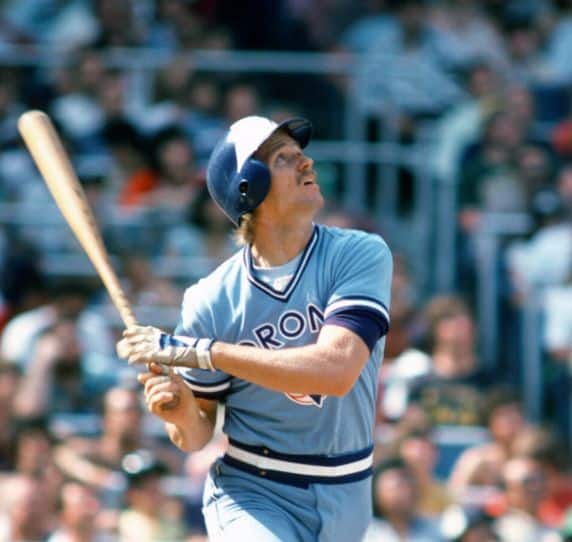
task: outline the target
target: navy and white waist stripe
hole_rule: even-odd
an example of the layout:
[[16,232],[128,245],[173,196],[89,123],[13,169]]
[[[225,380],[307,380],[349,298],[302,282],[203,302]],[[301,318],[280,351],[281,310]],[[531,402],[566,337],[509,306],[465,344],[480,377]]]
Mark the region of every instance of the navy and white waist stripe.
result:
[[333,457],[320,455],[299,455],[279,453],[265,447],[253,446],[240,443],[229,438],[229,445],[223,460],[227,464],[239,469],[267,479],[301,487],[306,487],[311,483],[334,484],[352,482],[364,479],[372,474],[373,445],[360,451]]

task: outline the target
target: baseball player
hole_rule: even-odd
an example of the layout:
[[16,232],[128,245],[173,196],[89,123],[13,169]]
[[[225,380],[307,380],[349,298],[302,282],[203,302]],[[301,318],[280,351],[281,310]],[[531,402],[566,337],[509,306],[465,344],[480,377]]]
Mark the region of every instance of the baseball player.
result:
[[[180,449],[189,452],[202,448],[212,438],[216,406],[220,402],[226,406],[223,430],[229,438],[227,453],[213,464],[204,491],[204,514],[210,540],[272,542],[359,542],[371,516],[371,474],[376,383],[388,325],[388,309],[392,262],[389,248],[378,235],[327,227],[312,222],[323,203],[312,160],[303,153],[311,135],[311,122],[297,117],[278,124],[255,115],[235,122],[213,151],[207,169],[207,184],[212,197],[231,220],[244,244],[241,250],[185,292],[180,322],[173,336],[153,327],[133,326],[126,330],[117,352],[132,364],[150,364],[150,369],[140,376],[149,410],[164,420],[169,437]],[[157,363],[173,367],[168,375],[160,374]],[[177,397],[177,407],[163,408]]]

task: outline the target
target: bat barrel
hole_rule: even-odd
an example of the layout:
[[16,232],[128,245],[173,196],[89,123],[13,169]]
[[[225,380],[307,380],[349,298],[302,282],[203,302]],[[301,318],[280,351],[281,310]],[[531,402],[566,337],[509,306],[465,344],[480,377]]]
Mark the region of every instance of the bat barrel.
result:
[[128,300],[113,269],[96,221],[84,192],[61,140],[47,114],[38,110],[30,110],[21,115],[18,121],[18,128],[29,151],[59,209],[97,271],[124,323],[128,327],[136,324],[136,320]]

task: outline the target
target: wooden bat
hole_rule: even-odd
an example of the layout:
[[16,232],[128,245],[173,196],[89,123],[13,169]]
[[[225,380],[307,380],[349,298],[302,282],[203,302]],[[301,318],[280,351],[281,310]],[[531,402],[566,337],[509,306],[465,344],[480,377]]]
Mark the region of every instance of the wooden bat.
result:
[[[18,129],[32,157],[62,214],[94,266],[121,318],[126,327],[137,324],[132,308],[113,269],[98,227],[84,191],[78,179],[64,146],[49,117],[43,111],[32,110],[20,115],[18,122]],[[173,400],[163,405],[164,409],[176,408],[180,398],[176,395]],[[168,374],[168,368],[161,366],[162,374]]]
[[129,302],[114,271],[94,217],[84,191],[78,179],[65,149],[48,115],[41,111],[32,110],[20,115],[18,122],[18,129],[32,157],[62,214],[94,266],[121,318],[126,327],[136,325],[136,319]]

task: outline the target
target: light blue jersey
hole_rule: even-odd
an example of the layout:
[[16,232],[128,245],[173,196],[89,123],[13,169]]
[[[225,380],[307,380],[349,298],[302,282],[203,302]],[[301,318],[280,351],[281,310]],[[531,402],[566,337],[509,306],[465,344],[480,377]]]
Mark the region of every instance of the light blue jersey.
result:
[[[211,338],[225,342],[274,349],[302,346],[315,343],[324,322],[340,325],[336,320],[337,314],[368,314],[387,328],[392,263],[389,248],[379,236],[358,231],[316,225],[311,238],[300,258],[294,273],[283,289],[277,290],[256,276],[249,247],[242,249],[212,273],[187,290],[183,301],[182,318],[176,334]],[[273,481],[261,481],[273,486],[272,491],[300,491],[312,484],[328,484],[332,493],[337,484],[348,486],[367,478],[371,472],[371,457],[378,370],[382,359],[384,342],[383,337],[371,346],[371,355],[352,390],[343,397],[334,397],[276,392],[218,371],[214,372],[182,368],[180,372],[198,397],[217,399],[226,405],[223,430],[230,438],[230,448],[225,460],[225,470],[239,468],[244,472]],[[356,506],[369,504],[369,491],[359,484]],[[347,488],[337,490],[350,501],[357,496]],[[318,540],[310,535],[299,540]],[[217,473],[212,476],[220,478],[220,464]],[[338,540],[321,536],[320,540]]]

